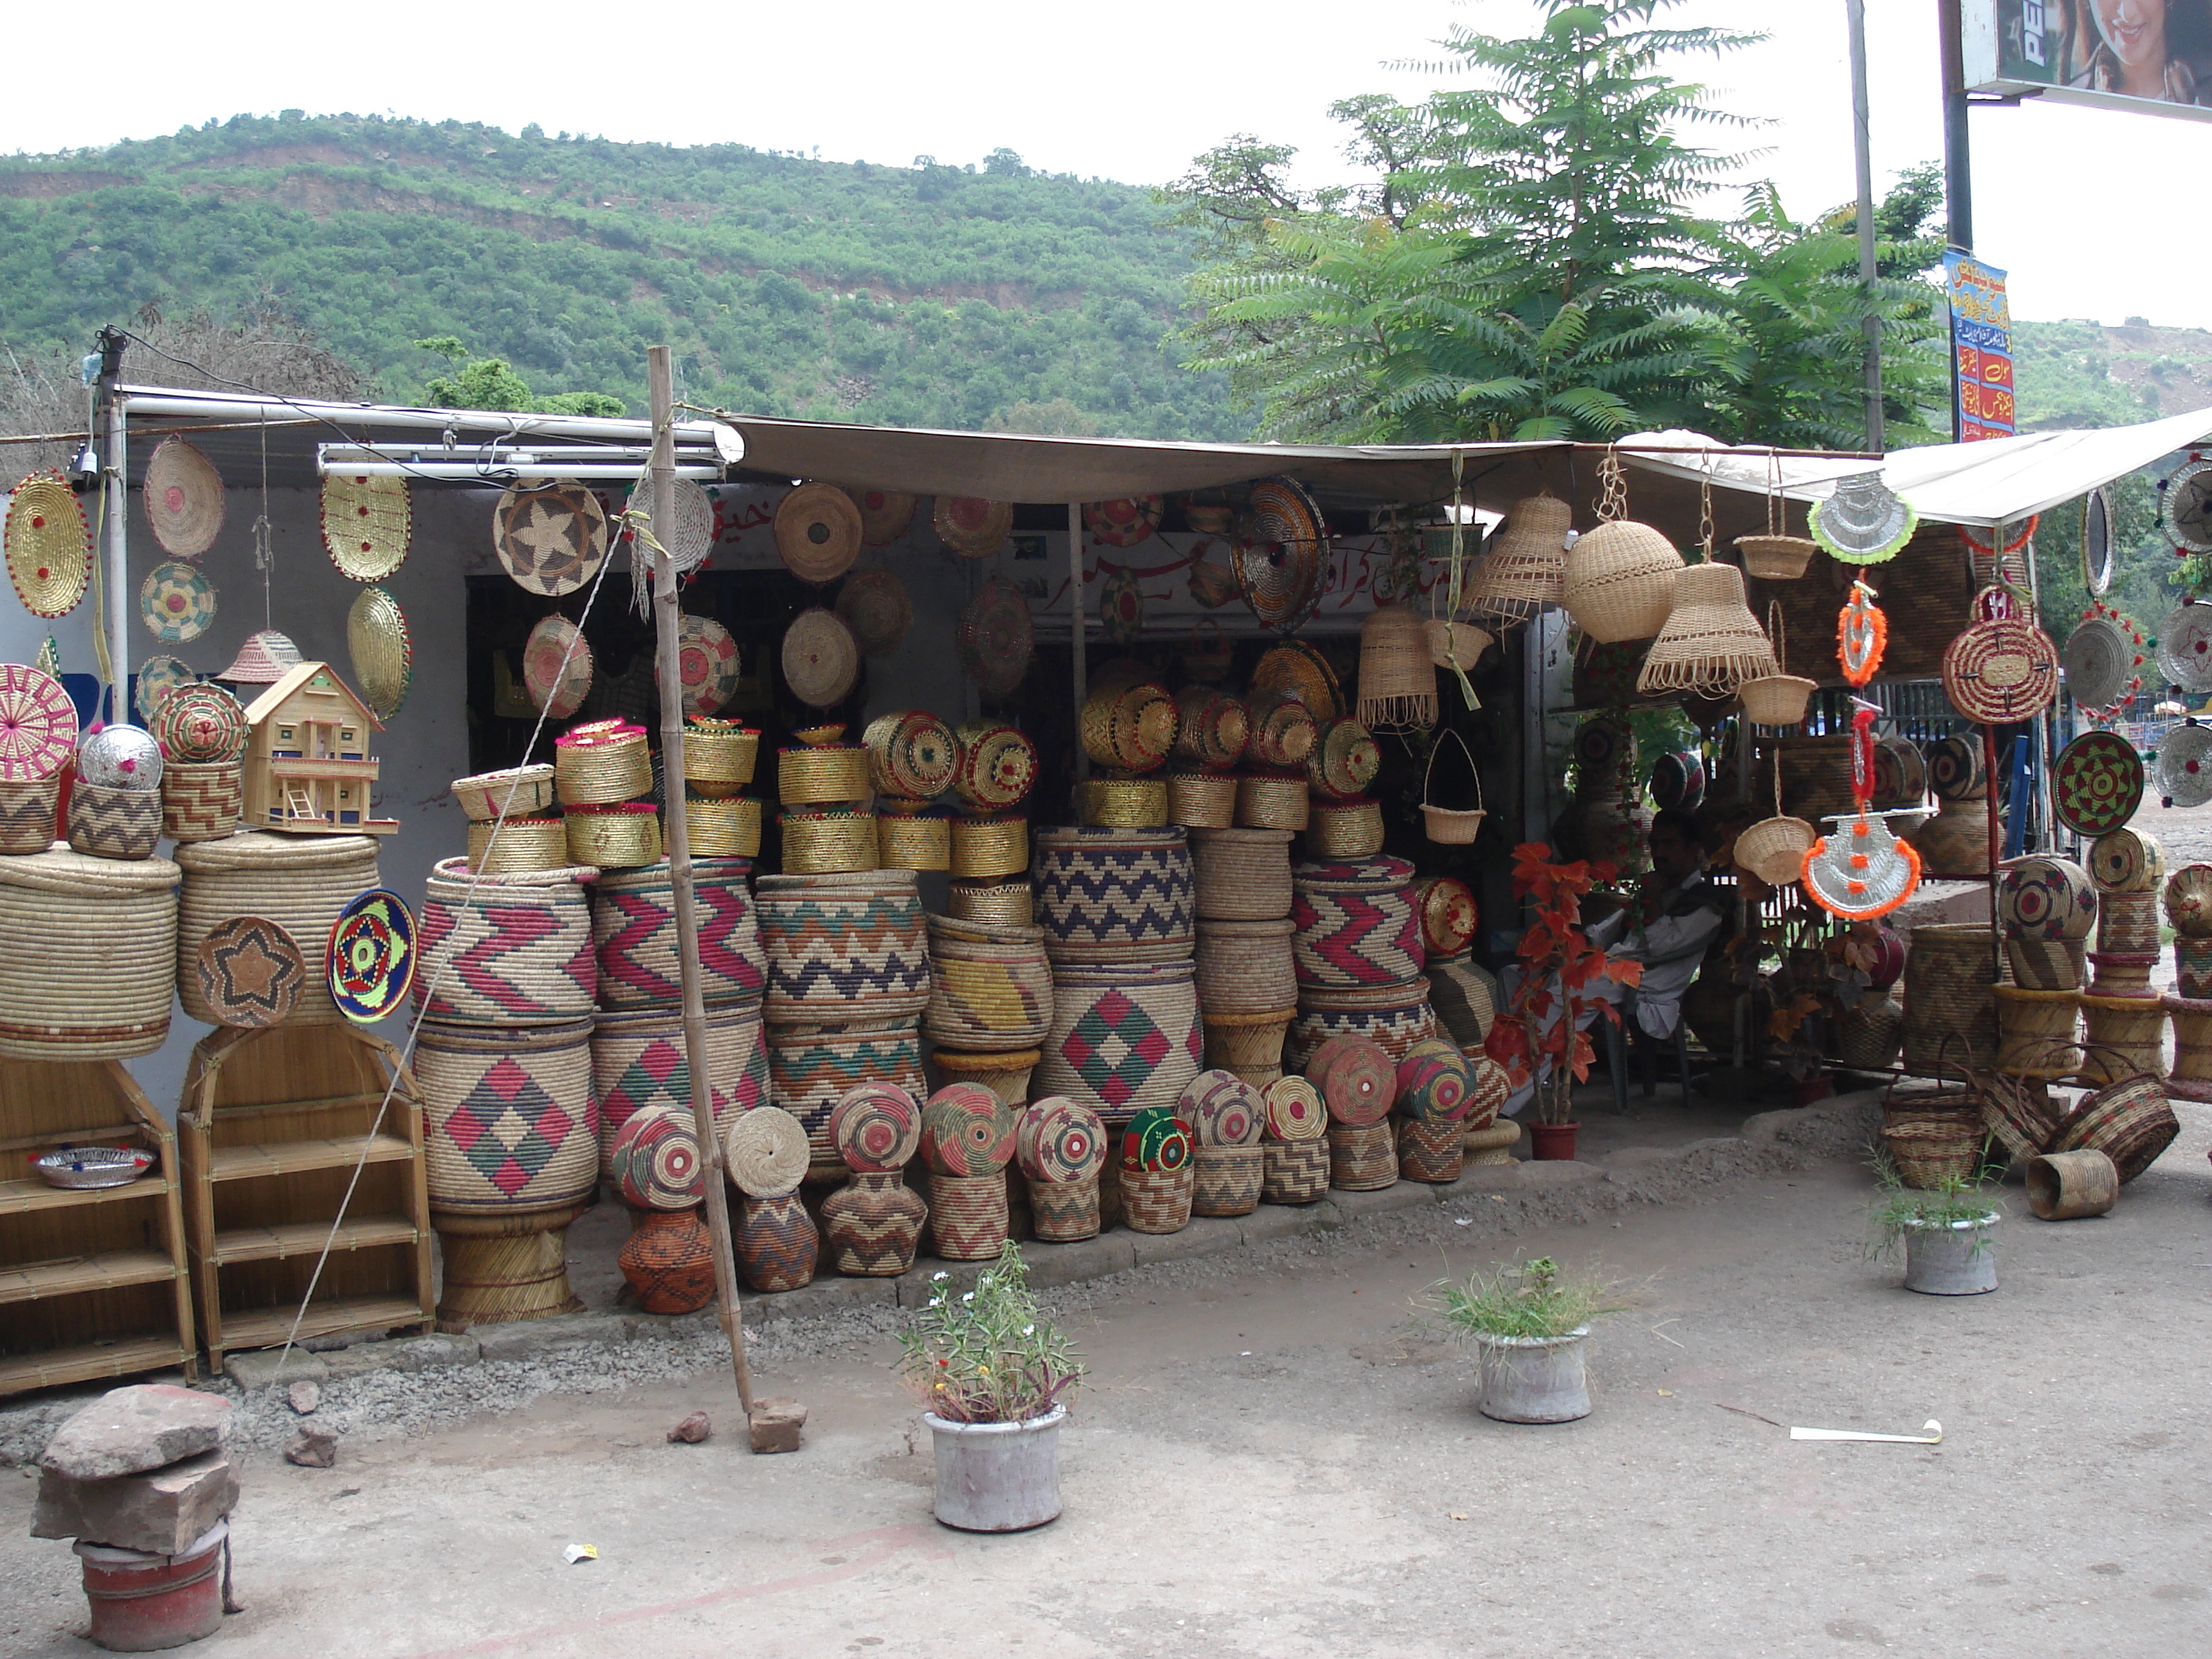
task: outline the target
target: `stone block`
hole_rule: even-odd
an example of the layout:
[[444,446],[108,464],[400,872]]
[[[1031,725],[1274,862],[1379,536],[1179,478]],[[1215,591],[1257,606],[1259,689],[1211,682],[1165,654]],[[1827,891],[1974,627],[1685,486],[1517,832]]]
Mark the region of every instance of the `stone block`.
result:
[[331,1376],[325,1357],[295,1347],[288,1355],[280,1348],[228,1354],[226,1358],[224,1371],[236,1382],[249,1392],[302,1380],[325,1382]]
[[284,1456],[289,1462],[302,1467],[328,1468],[334,1467],[337,1458],[337,1435],[333,1431],[313,1425],[304,1427],[285,1450]]
[[757,1454],[794,1452],[800,1449],[807,1409],[793,1399],[756,1399],[748,1421],[751,1451]]
[[82,1481],[149,1472],[218,1448],[231,1410],[230,1401],[220,1396],[168,1384],[132,1385],[112,1390],[64,1421],[47,1444],[40,1467]]
[[212,1449],[150,1472],[98,1480],[78,1480],[48,1468],[42,1470],[31,1529],[33,1538],[66,1538],[163,1555],[179,1554],[229,1514],[240,1493],[235,1470],[224,1451]]
[[629,1339],[629,1323],[623,1316],[611,1314],[577,1314],[538,1320],[475,1327],[471,1332],[483,1361],[532,1359],[550,1352],[590,1346],[622,1344]]
[[1136,1265],[1206,1257],[1240,1247],[1243,1239],[1237,1218],[1193,1218],[1184,1228],[1172,1234],[1127,1233]]
[[[1119,1230],[1088,1239],[1061,1243],[1036,1242],[1023,1246],[1031,1285],[1036,1288],[1060,1286],[1100,1278],[1132,1268],[1136,1261],[1132,1233]],[[902,1302],[907,1302],[902,1285]]]

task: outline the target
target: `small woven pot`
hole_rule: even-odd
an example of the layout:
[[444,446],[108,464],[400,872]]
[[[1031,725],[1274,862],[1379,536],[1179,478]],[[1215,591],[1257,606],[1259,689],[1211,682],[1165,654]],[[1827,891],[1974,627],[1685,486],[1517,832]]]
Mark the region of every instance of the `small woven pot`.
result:
[[757,857],[763,840],[763,807],[757,799],[733,797],[685,799],[684,816],[691,854],[702,857]]
[[2075,1042],[2080,1011],[2077,994],[2068,991],[2044,991],[1999,984],[1995,988],[2000,1029],[1997,1069],[2013,1075],[2050,1079],[2070,1075],[2079,1069],[2083,1055]]
[[1041,1057],[1041,1050],[1034,1048],[1024,1050],[997,1053],[959,1053],[940,1048],[933,1050],[930,1058],[944,1084],[963,1082],[977,1084],[990,1090],[1000,1100],[1018,1109],[1027,1102],[1031,1075]]
[[1330,1182],[1330,1146],[1324,1136],[1296,1142],[1265,1141],[1261,1145],[1263,1176],[1260,1199],[1265,1203],[1295,1206],[1315,1202],[1325,1196]]
[[1140,830],[1165,827],[1170,823],[1169,782],[1165,778],[1109,775],[1082,780],[1078,789],[1079,815],[1084,823],[1097,827]]
[[1174,1170],[1117,1170],[1121,1220],[1132,1231],[1158,1235],[1176,1233],[1186,1228],[1191,1218],[1194,1191],[1195,1165],[1188,1162]]
[[1756,579],[1771,580],[1794,580],[1803,577],[1813,556],[1819,551],[1819,544],[1808,538],[1772,533],[1741,536],[1736,540],[1746,574]]
[[1466,1168],[1509,1164],[1516,1162],[1511,1149],[1521,1137],[1521,1125],[1514,1120],[1502,1119],[1480,1128],[1468,1127],[1463,1137]]
[[2159,998],[2113,997],[2083,992],[2079,995],[2086,1028],[2086,1053],[2078,1075],[2085,1086],[2095,1086],[2138,1072],[2156,1079],[2162,1072],[2162,1043],[2166,1012]]
[[1386,836],[1380,802],[1364,799],[1346,801],[1321,800],[1311,803],[1305,843],[1310,857],[1358,860],[1380,854]]
[[742,1200],[740,1218],[732,1237],[737,1267],[751,1289],[766,1293],[780,1293],[799,1289],[813,1281],[817,1263],[820,1241],[817,1225],[796,1192],[766,1198],[747,1197]]
[[541,763],[475,775],[453,781],[452,793],[472,823],[495,821],[504,812],[510,821],[519,817],[545,815],[556,801],[556,767]]
[[[2086,980],[2086,951],[2084,942],[2078,939],[2059,940],[2007,939],[2003,945],[2014,981],[2023,988],[2041,990],[2079,990]],[[2212,952],[2207,952],[2208,971],[2212,971]]]
[[1198,916],[1203,921],[1257,921],[1289,917],[1293,902],[1290,857],[1291,830],[1243,828],[1194,833],[1190,838]]
[[1070,1182],[1029,1182],[1029,1195],[1035,1237],[1044,1242],[1075,1242],[1097,1236],[1103,1224],[1099,1176],[1095,1173]]
[[646,734],[639,726],[618,726],[588,733],[571,732],[556,739],[556,792],[563,806],[604,805],[635,800],[649,793],[653,787],[652,767]]
[[467,867],[471,873],[495,875],[535,872],[563,868],[570,865],[566,824],[561,817],[511,817],[503,824],[470,823],[467,830]]
[[1295,1014],[1294,1009],[1244,1014],[1206,1012],[1203,1018],[1206,1066],[1231,1070],[1246,1081],[1261,1085],[1282,1075],[1282,1049],[1287,1031]]
[[563,821],[568,864],[610,869],[639,868],[659,861],[662,851],[659,811],[646,802],[599,809],[576,808],[567,812]]
[[67,810],[69,846],[86,856],[126,861],[142,861],[153,856],[161,835],[163,797],[160,790],[122,790],[94,785],[80,777],[74,782]]
[[1397,1123],[1397,1155],[1401,1178],[1431,1184],[1445,1184],[1458,1179],[1464,1166],[1465,1125],[1458,1120],[1401,1120]]
[[876,817],[878,867],[886,870],[949,871],[952,863],[951,821],[941,817],[884,813]]
[[1298,831],[1307,829],[1310,814],[1310,793],[1303,775],[1247,773],[1238,775],[1236,819],[1238,827]]
[[2167,995],[2162,1001],[2172,1022],[2174,1041],[2174,1056],[2167,1083],[2167,1092],[2172,1097],[2199,1101],[2212,1101],[2212,1000]]
[[243,767],[240,762],[166,762],[161,783],[161,834],[174,842],[187,842],[213,840],[235,832],[243,817]]
[[2212,998],[2212,939],[2181,937],[2175,939],[2173,945],[2179,991],[2182,996],[2191,998]]
[[1168,822],[1194,830],[1224,830],[1234,824],[1239,781],[1231,774],[1174,773],[1166,777]]
[[1903,1011],[1893,999],[1863,996],[1855,1006],[1837,1017],[1832,1024],[1836,1059],[1844,1066],[1864,1071],[1885,1071],[1895,1063],[1903,1039]]
[[863,811],[781,812],[778,817],[783,865],[786,872],[801,874],[859,873],[878,869],[879,854],[873,812]]
[[1257,1143],[1230,1146],[1200,1145],[1194,1153],[1191,1214],[1200,1217],[1227,1218],[1249,1214],[1258,1207],[1264,1178],[1264,1147]]
[[1376,1190],[1394,1185],[1400,1179],[1395,1138],[1391,1123],[1386,1120],[1360,1127],[1332,1122],[1326,1133],[1330,1157],[1330,1186],[1346,1190]]
[[[58,829],[61,776],[58,774],[31,781],[0,781],[0,855],[20,856],[43,853],[58,838]],[[165,783],[179,763],[169,762],[165,769]]]
[[761,733],[734,722],[715,720],[695,720],[686,722],[683,743],[684,781],[700,796],[716,799],[738,795],[753,779],[757,768]]
[[957,817],[951,822],[950,867],[952,875],[967,881],[986,881],[1026,873],[1030,862],[1028,819],[1020,816]]
[[905,1186],[902,1172],[854,1172],[848,1185],[825,1196],[820,1206],[820,1227],[833,1270],[843,1276],[890,1277],[908,1272],[913,1266],[929,1208],[920,1194]]
[[2107,890],[2100,891],[2097,929],[2097,947],[2103,952],[2155,954],[2160,947],[2157,895],[2148,891]]
[[1297,1005],[1298,989],[1291,959],[1293,925],[1288,917],[1273,921],[1200,921],[1194,953],[1200,1007],[1209,1018],[1229,1014],[1273,1016]]
[[1885,1124],[1879,1132],[1904,1185],[1918,1190],[1934,1190],[1950,1182],[1970,1181],[1979,1164],[1987,1136],[1984,1127],[1970,1111],[1947,1117]]
[[2148,999],[2159,994],[2149,981],[2159,960],[2155,952],[2121,952],[2094,951],[2087,953],[2093,974],[2087,992],[2101,997]]
[[1008,1236],[1009,1217],[1006,1172],[1002,1170],[981,1176],[931,1176],[930,1226],[934,1252],[945,1259],[961,1261],[994,1259],[1000,1255]]
[[989,925],[1026,927],[1034,925],[1033,892],[1027,880],[1001,881],[963,880],[956,878],[947,885],[946,915],[954,919]]

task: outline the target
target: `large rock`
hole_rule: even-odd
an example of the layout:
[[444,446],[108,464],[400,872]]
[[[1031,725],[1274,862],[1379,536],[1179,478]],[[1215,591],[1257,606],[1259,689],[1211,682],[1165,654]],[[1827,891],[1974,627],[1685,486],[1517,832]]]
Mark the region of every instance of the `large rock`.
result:
[[164,1555],[179,1554],[230,1513],[240,1492],[235,1470],[224,1452],[215,1449],[149,1473],[94,1480],[77,1480],[49,1468],[43,1470],[30,1533],[36,1538],[66,1538]]
[[79,1480],[99,1480],[151,1471],[219,1448],[232,1405],[219,1396],[168,1384],[133,1385],[112,1390],[64,1422],[49,1443],[40,1461],[42,1468]]

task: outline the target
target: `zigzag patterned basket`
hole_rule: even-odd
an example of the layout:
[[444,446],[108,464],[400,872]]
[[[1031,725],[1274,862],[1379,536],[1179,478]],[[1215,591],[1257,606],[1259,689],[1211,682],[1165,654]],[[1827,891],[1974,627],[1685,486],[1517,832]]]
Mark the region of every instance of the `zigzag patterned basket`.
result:
[[1329,1036],[1363,1035],[1382,1045],[1395,1064],[1414,1043],[1437,1034],[1426,980],[1417,978],[1408,985],[1346,990],[1304,992],[1287,1036],[1285,1055],[1286,1066],[1302,1073],[1315,1049]]
[[[596,961],[598,1002],[605,1008],[672,1006],[681,1002],[672,880],[666,862],[604,874],[590,889],[591,930]],[[759,994],[765,989],[768,975],[747,878],[752,865],[749,860],[694,858],[693,865],[703,995],[709,1006]]]
[[766,1012],[777,1022],[876,1020],[920,1014],[930,1000],[929,954],[917,878],[911,869],[763,877],[757,883],[759,927],[768,971]]
[[436,865],[428,882],[417,931],[422,957],[413,989],[416,1004],[428,1020],[505,1026],[568,1022],[592,1016],[596,983],[588,903],[570,871],[506,877],[471,877],[465,860],[453,859]]
[[1048,1035],[1053,1006],[1052,982],[1042,927],[994,927],[931,915],[927,919],[930,964],[930,999],[922,1020],[922,1030],[933,1044],[976,1052],[1019,1051],[1036,1048]]
[[830,1176],[842,1181],[848,1169],[830,1132],[829,1119],[839,1098],[864,1081],[896,1083],[920,1100],[929,1093],[922,1067],[920,1037],[914,1020],[843,1025],[770,1026],[768,1030],[770,1103],[796,1116],[808,1133],[811,1178]]
[[1410,887],[1414,868],[1404,860],[1388,857],[1362,862],[1301,863],[1293,870],[1294,965],[1300,987],[1348,989],[1402,985],[1419,976],[1425,963],[1417,911]]
[[1174,1107],[1200,1066],[1204,1042],[1198,1018],[1194,963],[1185,962],[1115,966],[1059,966],[1054,969],[1054,1016],[1031,1091],[1033,1097],[1063,1096],[1093,1109],[1109,1129],[1125,1124],[1136,1111],[1152,1106]]
[[[686,1063],[680,1010],[603,1011],[594,1023],[591,1042],[592,1087],[600,1109],[602,1171],[616,1136],[632,1115],[651,1106],[677,1107],[687,1124],[691,1122],[690,1073]],[[719,1127],[726,1118],[769,1103],[769,1076],[760,1001],[757,996],[707,1011],[708,1073],[714,1119]]]
[[1045,928],[1047,951],[1055,963],[1169,962],[1189,957],[1196,934],[1193,875],[1186,831],[1179,826],[1146,830],[1050,828],[1035,832],[1038,920]]

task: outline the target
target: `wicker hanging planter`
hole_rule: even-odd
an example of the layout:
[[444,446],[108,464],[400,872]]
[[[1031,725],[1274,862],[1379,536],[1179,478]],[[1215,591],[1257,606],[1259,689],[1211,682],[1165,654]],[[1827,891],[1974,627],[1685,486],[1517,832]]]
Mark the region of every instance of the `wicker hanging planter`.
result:
[[1572,523],[1572,508],[1559,498],[1545,494],[1525,498],[1516,503],[1486,551],[1473,563],[1463,593],[1462,608],[1466,613],[1505,629],[1529,621],[1547,605],[1561,604],[1566,559],[1565,539]]
[[1796,726],[1803,721],[1809,700],[1817,688],[1816,681],[1787,672],[1784,617],[1779,604],[1770,602],[1767,633],[1773,648],[1775,665],[1773,672],[1746,679],[1737,689],[1745,714],[1753,724],[1781,727]]
[[1765,533],[1741,536],[1735,539],[1747,575],[1765,580],[1795,580],[1803,577],[1814,556],[1820,550],[1818,542],[1784,533],[1784,512],[1780,487],[1780,461],[1778,454],[1770,451],[1768,489],[1766,494],[1767,525]]
[[1783,814],[1779,754],[1777,750],[1774,769],[1775,816],[1754,823],[1738,834],[1734,847],[1732,863],[1771,887],[1785,888],[1800,879],[1805,857],[1820,837],[1815,825],[1801,818]]
[[1424,731],[1436,725],[1438,711],[1436,668],[1430,657],[1427,622],[1408,605],[1391,605],[1374,611],[1361,625],[1357,719],[1370,731]]
[[1422,810],[1427,837],[1431,842],[1443,845],[1468,845],[1475,840],[1487,810],[1484,807],[1480,772],[1465,742],[1455,729],[1446,733],[1458,744],[1468,761],[1474,783],[1478,805],[1474,809],[1451,809],[1435,805],[1429,799],[1437,756],[1442,746],[1441,738],[1431,748],[1429,762],[1425,771]]
[[1560,600],[1585,635],[1601,644],[1649,638],[1660,635],[1674,606],[1676,579],[1685,566],[1680,555],[1664,536],[1651,526],[1625,519],[1626,502],[1618,458],[1609,452],[1601,469],[1604,489],[1599,511],[1604,521],[1579,538],[1566,555]]
[[1778,672],[1772,646],[1747,607],[1741,573],[1730,565],[1708,562],[1680,569],[1675,579],[1674,605],[1638,674],[1638,690],[1644,695],[1692,691],[1723,696],[1735,692],[1746,680],[1759,680]]

